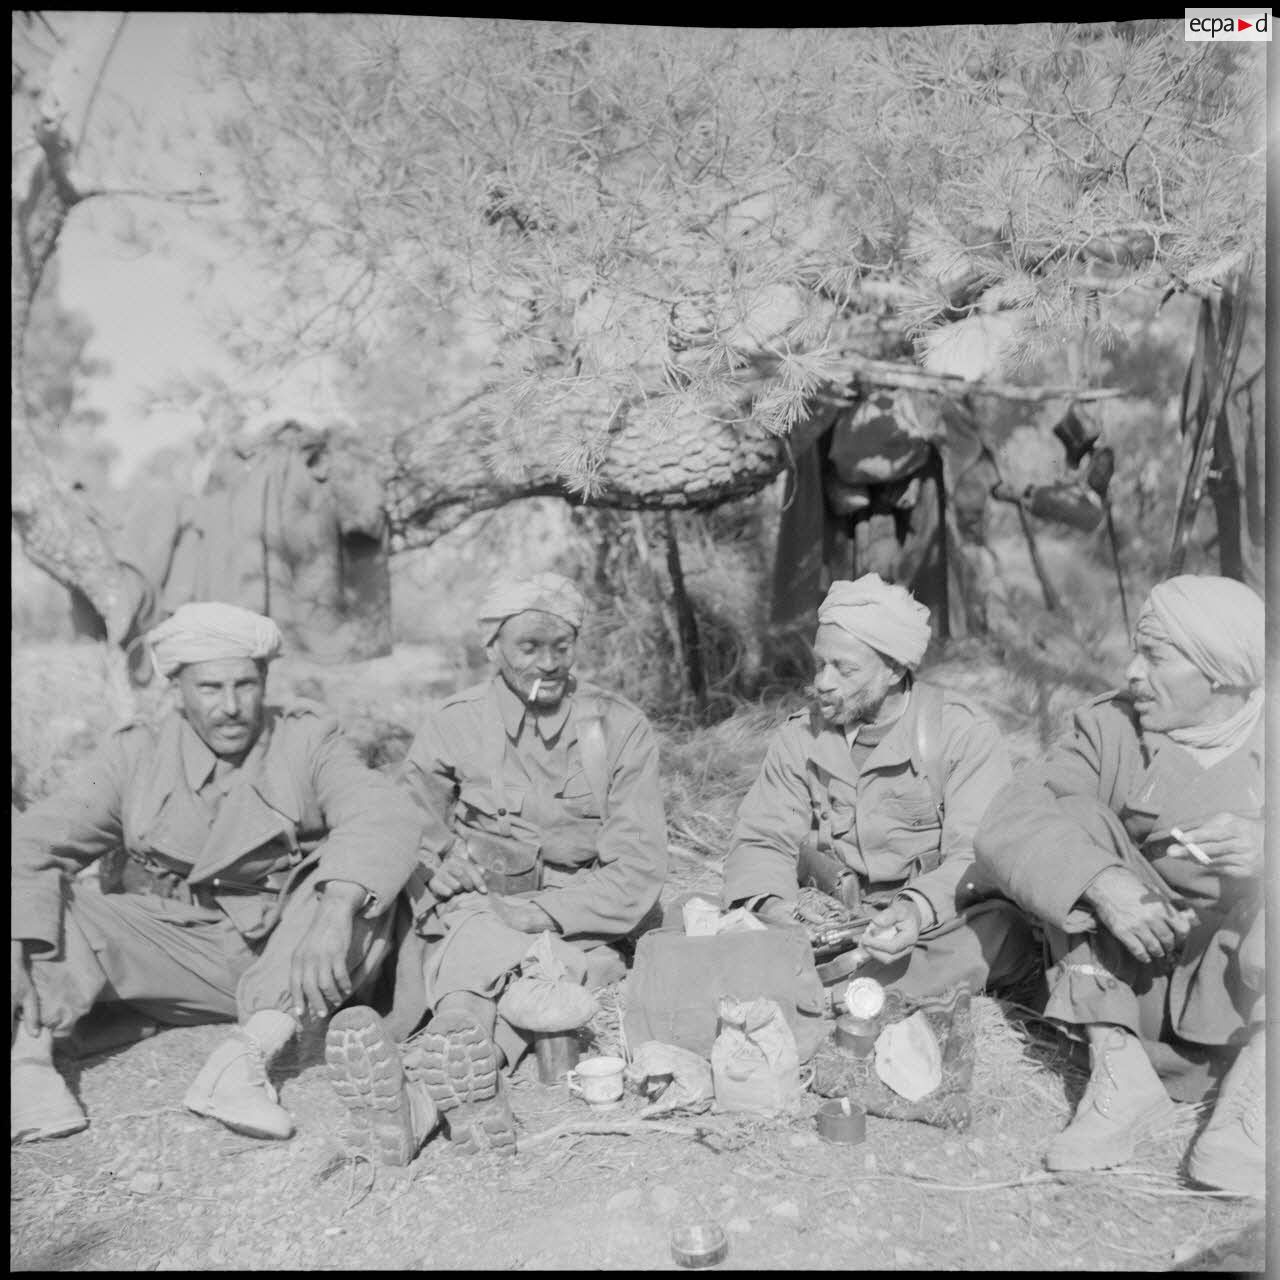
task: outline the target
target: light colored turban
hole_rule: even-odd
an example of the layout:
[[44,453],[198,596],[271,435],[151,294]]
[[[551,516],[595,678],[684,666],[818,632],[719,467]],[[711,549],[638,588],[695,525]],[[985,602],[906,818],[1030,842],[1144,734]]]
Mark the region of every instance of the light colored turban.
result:
[[239,607],[219,602],[200,602],[182,605],[172,615],[149,632],[147,641],[156,669],[165,677],[173,676],[182,666],[197,662],[235,658],[247,658],[269,662],[280,654],[282,643],[281,634],[276,624],[267,617]]
[[914,670],[922,659],[931,637],[929,610],[901,586],[884,582],[877,573],[871,572],[854,581],[841,580],[833,583],[818,610],[818,623],[836,626],[888,657]]
[[1212,681],[1232,688],[1253,689],[1263,684],[1265,655],[1265,607],[1259,595],[1239,581],[1219,576],[1179,575],[1154,586],[1146,601],[1135,630],[1165,638]]
[[586,607],[584,596],[570,580],[556,573],[546,572],[523,578],[502,580],[495,584],[483,601],[478,618],[484,644],[490,644],[505,620],[522,612],[533,610],[549,613],[562,619],[577,631],[581,629]]

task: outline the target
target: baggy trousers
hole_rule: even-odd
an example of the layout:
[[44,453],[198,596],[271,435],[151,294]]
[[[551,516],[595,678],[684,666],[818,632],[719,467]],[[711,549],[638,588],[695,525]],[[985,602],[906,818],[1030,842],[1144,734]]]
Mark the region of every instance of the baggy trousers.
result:
[[[1198,920],[1173,958],[1154,962],[1139,961],[1104,927],[1072,934],[1047,926],[1045,940],[1051,964],[1047,974],[1050,990],[1045,1015],[1068,1025],[1115,1024],[1137,1034],[1175,1099],[1190,1101],[1202,1096],[1222,1067],[1222,1047],[1239,1045],[1264,1017],[1263,920],[1259,896],[1229,889],[1219,902],[1192,902]],[[1101,846],[1114,852],[1117,861],[1167,902],[1177,896],[1129,837],[1118,817],[1108,807],[1089,797],[1063,797],[1057,802]]]
[[[305,882],[289,896],[278,924],[262,943],[248,944],[220,910],[144,894],[103,894],[94,886],[67,880],[63,890],[63,943],[58,952],[32,957],[31,972],[43,1023],[61,1038],[96,1005],[120,1002],[165,1025],[186,1025],[234,1019],[243,1022],[260,1009],[293,1010],[289,984],[293,952],[315,919],[320,897]],[[355,989],[374,975],[389,950],[390,912],[372,920],[357,916],[347,962]]]

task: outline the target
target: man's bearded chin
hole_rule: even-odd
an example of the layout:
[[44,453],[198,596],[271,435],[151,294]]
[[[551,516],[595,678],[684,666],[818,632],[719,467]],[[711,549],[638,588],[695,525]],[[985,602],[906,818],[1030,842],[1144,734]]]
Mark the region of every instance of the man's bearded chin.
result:
[[827,726],[844,730],[856,724],[873,722],[879,714],[887,697],[887,691],[877,699],[867,693],[839,698],[833,710],[828,711],[823,708],[821,699],[811,685],[806,691],[813,707]]

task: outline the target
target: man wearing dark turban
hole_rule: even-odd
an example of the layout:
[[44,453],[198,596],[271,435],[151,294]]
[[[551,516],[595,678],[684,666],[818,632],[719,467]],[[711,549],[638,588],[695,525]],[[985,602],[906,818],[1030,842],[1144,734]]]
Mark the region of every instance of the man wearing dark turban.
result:
[[[389,909],[416,866],[416,821],[411,808],[390,782],[367,768],[330,718],[308,703],[275,708],[263,702],[267,669],[282,641],[272,620],[221,602],[184,605],[147,636],[152,661],[171,682],[178,706],[156,724],[138,721],[121,728],[73,785],[17,817],[13,831],[11,959],[14,1027],[11,1063],[11,1136],[19,1142],[76,1133],[90,1122],[53,1063],[53,1049],[93,1008],[129,1008],[158,1023],[177,1025],[238,1019],[241,1027],[214,1051],[182,1099],[188,1108],[254,1137],[289,1138],[295,1127],[267,1079],[266,1066],[307,1019],[322,1019],[373,974],[389,948]],[[75,874],[96,862],[101,890]]]
[[887,584],[875,574],[833,584],[818,612],[812,710],[796,713],[775,733],[758,777],[740,806],[725,865],[722,898],[725,907],[748,906],[765,918],[793,919],[802,886],[815,886],[874,919],[861,940],[869,960],[859,971],[913,999],[934,996],[961,985],[976,991],[1035,983],[1037,958],[1026,921],[1011,904],[986,895],[972,873],[972,838],[987,803],[1011,774],[1007,753],[995,724],[965,699],[914,679],[930,639],[929,611],[900,586]]
[[1193,1146],[1187,1170],[1199,1182],[1242,1194],[1263,1195],[1263,976],[1260,880],[1262,869],[1264,608],[1256,594],[1239,582],[1219,577],[1182,575],[1155,586],[1137,620],[1126,690],[1106,694],[1077,711],[1070,730],[1042,762],[1024,772],[995,798],[977,835],[978,867],[1045,924],[1051,968],[1047,1014],[1090,1045],[1093,1074],[1070,1125],[1049,1146],[1045,1162],[1054,1170],[1102,1169],[1129,1162],[1138,1142],[1170,1119],[1174,1099],[1196,1101],[1225,1070],[1211,1121]]
[[[400,1125],[393,1140],[362,1143],[362,1153],[384,1163],[407,1164],[427,1135],[414,1110],[443,1112],[446,1136],[462,1150],[514,1151],[515,1133],[503,1072],[516,1065],[536,1030],[520,1011],[513,980],[529,960],[534,942],[569,983],[596,987],[622,976],[623,960],[615,946],[634,937],[653,917],[667,869],[666,831],[655,736],[640,710],[619,696],[575,680],[572,671],[586,604],[574,584],[555,573],[499,582],[484,600],[478,622],[494,676],[431,707],[405,761],[400,781],[419,811],[424,888],[415,903],[416,933],[401,944],[394,1007],[385,1021],[364,1005],[344,1010],[330,1024],[327,1051],[334,1083],[360,1131],[385,1127],[389,1116]],[[431,1021],[410,1036],[428,1010]]]

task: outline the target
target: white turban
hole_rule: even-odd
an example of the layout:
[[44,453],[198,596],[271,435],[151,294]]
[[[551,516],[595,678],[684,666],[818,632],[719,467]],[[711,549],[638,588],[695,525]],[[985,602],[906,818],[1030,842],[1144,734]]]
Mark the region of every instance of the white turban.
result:
[[1265,607],[1259,595],[1239,581],[1219,576],[1179,575],[1154,586],[1138,619],[1136,631],[1161,634],[1210,680],[1230,688],[1253,689],[1263,684],[1265,655]]
[[920,664],[931,637],[929,611],[901,586],[886,583],[873,571],[854,581],[841,580],[833,583],[818,610],[818,623],[837,626],[882,654],[913,670]]
[[524,578],[503,580],[494,585],[482,604],[478,618],[484,644],[490,644],[505,620],[522,612],[533,610],[549,613],[562,619],[576,630],[580,630],[585,614],[585,600],[578,588],[568,579],[551,571]]
[[239,607],[219,602],[200,602],[182,605],[168,618],[147,633],[147,642],[157,670],[165,677],[173,676],[182,666],[197,662],[235,658],[246,658],[268,662],[279,655],[282,643],[281,633],[275,623],[266,617]]

